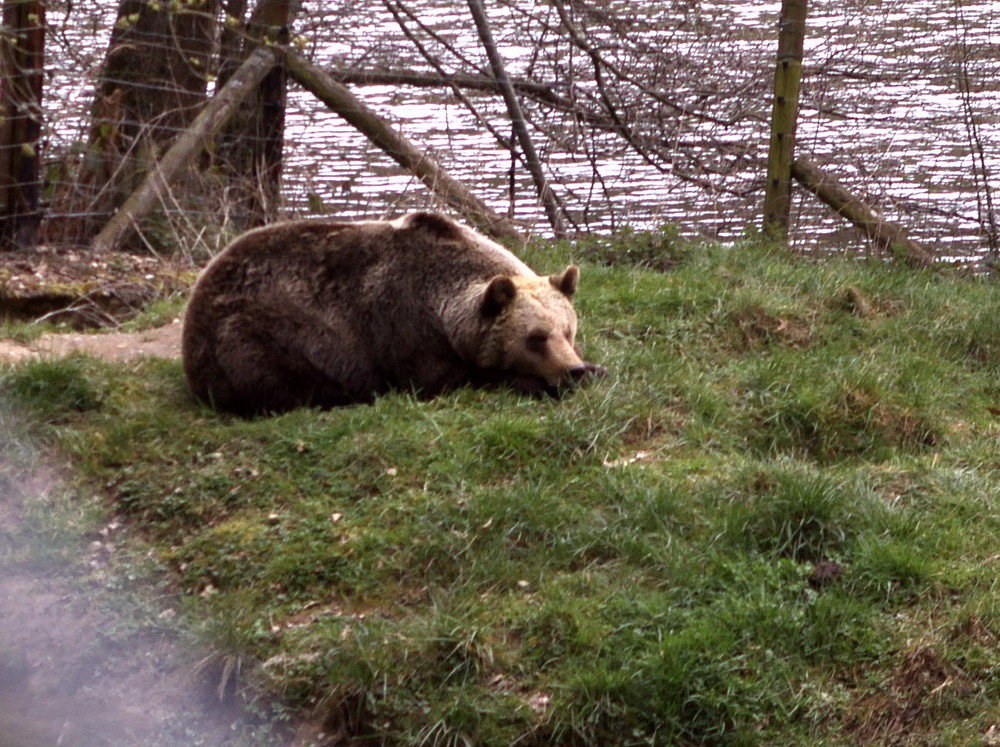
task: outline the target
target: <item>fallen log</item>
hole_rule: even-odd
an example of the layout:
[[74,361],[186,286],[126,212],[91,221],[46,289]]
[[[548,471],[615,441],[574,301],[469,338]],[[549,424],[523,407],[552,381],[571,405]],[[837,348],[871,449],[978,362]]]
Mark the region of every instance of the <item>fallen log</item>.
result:
[[290,49],[286,54],[287,71],[297,83],[321,100],[332,110],[362,133],[374,144],[404,168],[421,180],[432,192],[453,208],[464,218],[484,232],[498,237],[524,240],[523,236],[510,221],[495,212],[475,195],[466,185],[450,176],[433,157],[422,151],[395,129],[391,124],[354,95],[351,91],[324,71],[310,63]]
[[804,187],[863,232],[868,239],[881,251],[887,252],[906,264],[915,267],[928,267],[936,261],[933,255],[916,242],[908,238],[901,227],[878,216],[866,203],[846,189],[838,179],[807,159],[799,157],[792,162],[792,176]]

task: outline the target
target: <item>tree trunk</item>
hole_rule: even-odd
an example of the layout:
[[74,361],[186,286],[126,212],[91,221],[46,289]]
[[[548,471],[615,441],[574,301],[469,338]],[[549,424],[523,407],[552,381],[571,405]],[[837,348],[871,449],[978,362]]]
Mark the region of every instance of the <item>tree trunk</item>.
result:
[[764,208],[764,232],[774,238],[785,240],[788,234],[791,199],[791,172],[794,152],[807,8],[807,0],[782,0],[774,92]]
[[[280,203],[287,74],[281,64],[272,69],[218,137],[216,160],[225,176],[230,213],[238,226],[243,229],[265,224],[275,218]],[[288,25],[299,10],[300,0],[259,0],[247,25],[248,33],[239,49],[229,37],[223,38],[223,52],[237,57],[223,58],[220,73],[220,82],[225,82],[229,73],[260,44],[285,41]],[[243,14],[247,0],[229,0],[227,12]]]
[[91,246],[98,251],[117,250],[133,231],[138,223],[164,198],[170,187],[185,167],[195,162],[198,156],[215,135],[238,110],[239,106],[255,89],[277,63],[279,54],[270,48],[262,47],[252,53],[171,147],[156,166],[147,175],[140,187],[131,194],[114,216],[94,239]]
[[393,128],[391,124],[372,110],[343,85],[293,52],[286,51],[286,67],[294,80],[316,96],[404,168],[415,175],[434,193],[472,224],[489,234],[500,237],[523,240],[523,236],[510,222],[495,213],[462,183],[454,179],[430,156],[422,151]]
[[44,24],[45,4],[39,0],[10,0],[3,5],[3,25],[7,32],[0,37],[0,250],[29,248],[34,245],[40,216],[39,207],[40,178],[39,173],[39,144],[42,122],[41,108],[43,81]]
[[121,0],[115,25],[98,82],[97,93],[91,111],[91,126],[75,212],[85,214],[77,238],[85,241],[95,234],[142,181],[165,149],[192,121],[205,101],[215,34],[215,17],[219,0],[205,0],[196,10],[174,9],[171,3],[152,3],[147,0]]
[[902,228],[881,218],[866,204],[847,190],[836,178],[804,158],[797,158],[792,164],[792,173],[795,179],[840,215],[847,219],[866,235],[879,250],[890,253],[906,264],[917,267],[927,267],[934,263],[934,257],[920,245],[908,238]]

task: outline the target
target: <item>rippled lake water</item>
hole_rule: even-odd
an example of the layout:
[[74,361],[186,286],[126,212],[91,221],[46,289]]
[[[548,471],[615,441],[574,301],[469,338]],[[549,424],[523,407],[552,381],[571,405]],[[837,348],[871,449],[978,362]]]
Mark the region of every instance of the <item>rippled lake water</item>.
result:
[[[1000,6],[989,2],[871,2],[810,3],[798,153],[808,155],[943,255],[975,253],[984,249],[977,201],[984,198],[983,186],[974,179],[968,115],[973,117],[986,161],[988,185],[998,187],[993,173],[1000,164],[997,94],[1000,83]],[[650,167],[617,143],[599,154],[598,168],[613,199],[609,205],[591,202],[586,217],[587,228],[600,231],[624,224],[647,228],[674,221],[685,234],[733,239],[759,221],[761,172],[743,169],[710,180],[716,189],[704,189]],[[425,200],[422,188],[364,142],[352,129],[315,106],[308,93],[293,93],[296,112],[288,129],[291,163],[302,164],[310,177],[295,186],[316,192],[331,212],[368,215]],[[403,133],[438,155],[458,177],[471,184],[500,211],[511,210],[506,172],[510,158],[468,115],[463,107],[433,91],[368,86],[358,90],[363,99],[397,122]],[[694,59],[704,50],[710,66],[738,65],[730,71],[734,80],[751,82],[762,94],[756,111],[722,136],[747,145],[758,157],[766,156],[770,85],[779,3],[729,2],[710,3],[714,30],[678,31],[670,43]],[[799,191],[792,211],[797,242],[860,250],[865,242],[812,197]],[[594,189],[593,164],[580,152],[550,152],[547,164],[556,187],[577,211]],[[372,53],[366,39],[394,40],[401,35],[394,21],[373,5],[365,7],[372,15],[350,49],[317,49],[317,58],[334,66],[351,64]],[[462,28],[451,37],[474,57],[479,51],[464,10],[427,11],[426,24],[441,29]],[[521,176],[513,209],[518,217],[544,227],[528,181]],[[960,52],[966,55],[969,88],[966,109],[958,77]],[[709,3],[686,4],[704,13]],[[292,197],[293,210],[303,205]]]
[[[998,187],[994,173],[1000,164],[1000,5],[984,0],[843,0],[810,3],[798,153],[809,155],[943,256],[982,252],[986,188],[974,172],[973,143],[978,140],[986,168],[985,185]],[[762,174],[733,160],[727,174],[707,174],[700,186],[644,162],[615,137],[605,136],[589,142],[568,137],[555,148],[541,143],[551,181],[581,229],[607,231],[626,225],[648,229],[671,221],[686,235],[732,239],[759,222]],[[627,1],[592,5],[631,20],[637,32],[628,39],[650,47],[649,56],[675,55],[714,80],[730,80],[743,112],[736,124],[708,132],[694,121],[683,136],[721,138],[759,159],[765,156],[779,2],[679,0],[650,6]],[[309,94],[292,87],[286,133],[285,209],[289,215],[330,214],[370,218],[433,202],[424,188]],[[544,234],[547,229],[524,169],[510,177],[510,156],[452,95],[443,90],[382,85],[354,87],[358,95],[500,211],[511,214]],[[336,69],[430,70],[382,2],[357,0],[333,4],[308,0],[295,27],[316,63]],[[79,114],[57,102],[85,101],[107,42],[113,10],[71,7],[50,10],[50,22],[62,23],[62,40],[50,45],[53,155],[80,135]],[[521,75],[549,41],[531,24],[554,21],[545,5],[523,0],[488,3],[494,29],[513,75]],[[435,32],[473,65],[484,60],[465,3],[415,0],[407,4],[424,29],[412,20],[409,27],[444,59],[455,60],[425,30]],[[799,244],[861,250],[865,242],[817,201],[800,191],[793,208],[794,237]],[[505,136],[510,130],[496,96],[469,92],[468,97]],[[960,83],[963,69],[967,78],[967,94]]]

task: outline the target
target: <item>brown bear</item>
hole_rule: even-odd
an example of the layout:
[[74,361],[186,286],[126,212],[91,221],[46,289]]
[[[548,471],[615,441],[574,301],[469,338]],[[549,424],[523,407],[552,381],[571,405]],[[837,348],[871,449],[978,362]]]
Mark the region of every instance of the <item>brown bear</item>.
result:
[[575,346],[577,319],[570,300],[577,287],[578,268],[570,265],[560,276],[540,277],[504,247],[442,215],[418,211],[393,221],[339,222],[328,220],[291,221],[253,230],[236,239],[206,268],[195,287],[185,316],[182,347],[184,370],[195,396],[215,407],[244,415],[283,412],[299,406],[329,407],[366,402],[389,390],[404,390],[426,399],[461,385],[508,386],[529,394],[556,394],[605,370],[582,359]]

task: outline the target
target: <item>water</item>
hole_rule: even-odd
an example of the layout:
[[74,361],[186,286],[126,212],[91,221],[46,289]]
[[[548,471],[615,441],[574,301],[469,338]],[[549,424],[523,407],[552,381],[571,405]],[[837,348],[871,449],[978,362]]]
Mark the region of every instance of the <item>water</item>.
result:
[[[957,46],[965,44],[970,54],[971,104],[991,172],[996,169],[1000,142],[996,104],[1000,65],[999,7],[988,2],[964,3],[959,14],[954,2],[813,2],[809,21],[799,150],[831,170],[884,213],[945,254],[964,254],[981,248],[970,145],[957,81]],[[748,157],[762,159],[766,153],[775,23],[780,3],[720,3],[691,3],[663,4],[662,14],[640,36],[659,52],[670,50],[697,67],[708,62],[712,69],[694,76],[680,63],[676,98],[696,104],[692,90],[702,83],[714,106],[707,113],[738,120],[730,127],[693,120],[682,123],[678,141],[717,140],[745,150],[745,158],[721,156],[713,147],[683,149],[652,166],[622,147],[621,139],[604,138],[594,144],[593,163],[582,150],[556,147],[546,151],[549,170],[560,194],[570,195],[570,209],[583,227],[604,231],[623,224],[652,228],[667,221],[677,222],[685,233],[733,239],[758,222],[762,193],[760,168],[748,168]],[[405,133],[440,156],[458,177],[472,184],[498,208],[541,226],[541,217],[526,179],[518,179],[517,198],[511,207],[504,170],[511,160],[460,106],[431,91],[364,88],[363,97],[398,122]],[[294,153],[320,165],[315,183],[331,211],[369,213],[420,190],[372,153],[349,128],[313,107],[307,94],[296,93],[293,100],[298,113],[288,131]],[[795,236],[806,244],[832,243],[859,249],[864,244],[810,195],[800,195],[794,208]],[[387,40],[401,37],[397,27],[381,18],[370,45],[353,38],[349,51],[323,47],[317,54],[321,62],[343,69],[384,58]],[[470,28],[463,11],[428,16],[427,24],[445,29]],[[453,30],[450,41],[465,48],[470,59],[481,60],[474,35]],[[501,122],[501,113],[482,96],[473,98]],[[362,164],[369,157],[386,173],[372,173]],[[707,189],[670,173],[707,183]],[[699,21],[684,21],[684,8]],[[349,191],[325,186],[347,184]]]
[[[605,232],[627,225],[643,229],[676,222],[684,235],[734,239],[759,222],[762,185],[760,162],[766,155],[778,2],[676,0],[652,5],[629,2],[598,3],[591,14],[573,11],[574,22],[626,74],[639,69],[658,93],[709,118],[676,116],[632,83],[619,84],[614,92],[636,138],[649,145],[651,158],[640,158],[620,137],[594,131],[571,117],[528,103],[536,140],[552,182],[577,229]],[[972,141],[966,115],[970,112],[987,162],[987,183],[995,189],[1000,147],[1000,6],[987,1],[923,0],[831,0],[810,3],[798,149],[831,171],[853,190],[943,256],[975,254],[983,250],[983,184],[974,177]],[[292,87],[286,134],[285,211],[290,217],[323,213],[351,217],[376,217],[434,204],[426,189],[309,94]],[[477,115],[441,88],[355,86],[357,94],[500,211],[545,234],[547,227],[524,168],[511,172],[511,158],[482,123],[488,121],[502,138],[511,136],[498,96],[464,91]],[[296,27],[307,54],[321,66],[336,70],[431,71],[388,9],[395,1],[329,3],[307,0]],[[597,97],[588,59],[555,31],[559,21],[551,5],[519,0],[491,3],[489,14],[512,76],[548,82],[558,94]],[[85,106],[108,39],[109,9],[57,9],[48,18],[61,24],[61,41],[50,42],[50,153],[66,152],[83,136]],[[407,26],[445,70],[475,73],[487,69],[465,4],[412,0]],[[863,252],[864,241],[811,196],[800,192],[793,208],[793,236],[799,245]],[[959,79],[965,70],[970,91],[964,101]]]

